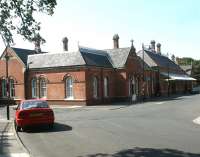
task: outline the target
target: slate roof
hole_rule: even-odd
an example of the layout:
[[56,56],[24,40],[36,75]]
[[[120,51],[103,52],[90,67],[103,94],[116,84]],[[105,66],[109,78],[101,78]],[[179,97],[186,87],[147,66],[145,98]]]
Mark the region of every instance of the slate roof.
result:
[[107,52],[110,57],[114,67],[117,68],[122,68],[124,67],[128,57],[129,53],[131,49],[131,47],[127,47],[129,48],[123,48],[113,49],[109,49],[103,50]]
[[192,65],[184,65],[180,66],[188,75],[191,75],[192,73]]
[[28,55],[32,55],[35,54],[35,50],[24,49],[11,47],[17,55],[22,61],[26,66],[27,64]]
[[62,53],[51,53],[41,54],[29,55],[28,58],[29,68],[45,68],[58,67],[75,66],[79,66],[84,65],[86,64],[80,52],[64,52]]
[[53,53],[49,53],[35,54],[35,51],[33,50],[24,49],[14,48],[13,49],[20,58],[25,64],[26,66],[29,62],[29,68],[51,68],[56,67],[77,66],[92,66],[110,68],[123,68],[125,65],[128,56],[131,49],[131,47],[127,48],[112,49],[102,50],[98,50],[85,47],[79,47],[79,49],[77,52],[73,52]]
[[[146,64],[150,67],[154,67],[158,66],[152,58],[146,53],[144,53],[144,59]],[[143,61],[143,54],[142,50],[138,52],[137,54]]]
[[84,47],[80,47],[79,50],[86,63],[86,65],[90,66],[105,67],[109,68],[113,68],[112,63],[112,62],[109,57],[109,56],[106,51],[93,49]]
[[[172,61],[167,57],[160,54],[155,53],[157,52],[153,52],[150,50],[145,50],[144,57],[145,62],[151,67],[159,66],[160,67],[167,67],[175,69],[182,71],[182,69],[178,66],[180,65],[178,65]],[[138,54],[142,59],[142,53],[144,52],[140,51],[139,50]]]

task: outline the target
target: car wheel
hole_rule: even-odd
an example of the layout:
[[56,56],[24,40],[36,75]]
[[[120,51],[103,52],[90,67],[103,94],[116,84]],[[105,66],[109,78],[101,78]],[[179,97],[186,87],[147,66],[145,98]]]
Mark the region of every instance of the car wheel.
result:
[[21,127],[22,132],[26,132],[26,127]]
[[16,120],[15,122],[15,128],[17,132],[20,132],[21,131],[21,127],[17,125]]
[[54,125],[53,123],[51,124],[49,124],[49,128],[52,129],[53,129]]
[[21,131],[21,127],[17,126],[16,127],[16,131],[20,132]]

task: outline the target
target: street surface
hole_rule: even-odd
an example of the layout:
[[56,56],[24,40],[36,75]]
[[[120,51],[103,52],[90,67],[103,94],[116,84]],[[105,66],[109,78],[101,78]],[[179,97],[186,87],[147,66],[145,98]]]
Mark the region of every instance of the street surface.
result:
[[96,107],[66,108],[54,108],[56,119],[55,127],[51,130],[44,128],[40,128],[29,130],[26,132],[20,132],[19,135],[21,139],[33,156],[38,157],[108,157],[112,156],[119,157],[183,157],[200,157],[200,126],[192,121],[200,116],[200,94],[196,95],[192,95],[179,97],[170,100],[149,102],[132,105],[102,106]]

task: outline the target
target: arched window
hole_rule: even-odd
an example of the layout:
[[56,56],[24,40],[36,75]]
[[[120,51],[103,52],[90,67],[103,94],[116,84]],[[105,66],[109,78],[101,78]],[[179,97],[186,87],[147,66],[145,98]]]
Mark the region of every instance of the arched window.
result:
[[36,98],[37,96],[37,82],[36,78],[33,78],[31,82],[32,88],[32,98]]
[[66,98],[69,99],[73,99],[74,98],[73,91],[73,81],[72,76],[71,78],[70,76],[66,78],[65,86],[66,92],[65,91],[66,95]]
[[1,88],[2,92],[2,97],[6,97],[8,95],[6,94],[7,92],[6,79],[2,79],[1,82],[1,86],[2,90]]
[[15,80],[11,79],[9,81],[9,87],[10,97],[15,97],[15,88],[14,81]]
[[135,94],[135,80],[134,76],[132,77],[130,77],[129,80],[129,96],[131,96]]
[[98,81],[97,77],[94,77],[93,80],[93,97],[96,98],[98,97]]
[[109,89],[108,82],[108,80],[109,82],[108,77],[104,77],[104,97],[108,97],[108,93]]
[[47,86],[45,78],[41,78],[40,81],[40,97],[42,98],[47,97]]

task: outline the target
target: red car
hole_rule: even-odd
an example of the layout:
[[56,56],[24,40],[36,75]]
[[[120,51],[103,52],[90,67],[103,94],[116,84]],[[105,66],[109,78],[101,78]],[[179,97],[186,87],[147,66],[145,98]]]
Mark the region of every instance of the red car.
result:
[[15,118],[15,122],[16,130],[19,131],[23,130],[28,126],[43,125],[47,125],[51,128],[53,128],[54,120],[54,113],[52,109],[49,106],[47,102],[48,101],[37,99],[33,100],[26,100],[22,101],[20,105],[16,108]]

